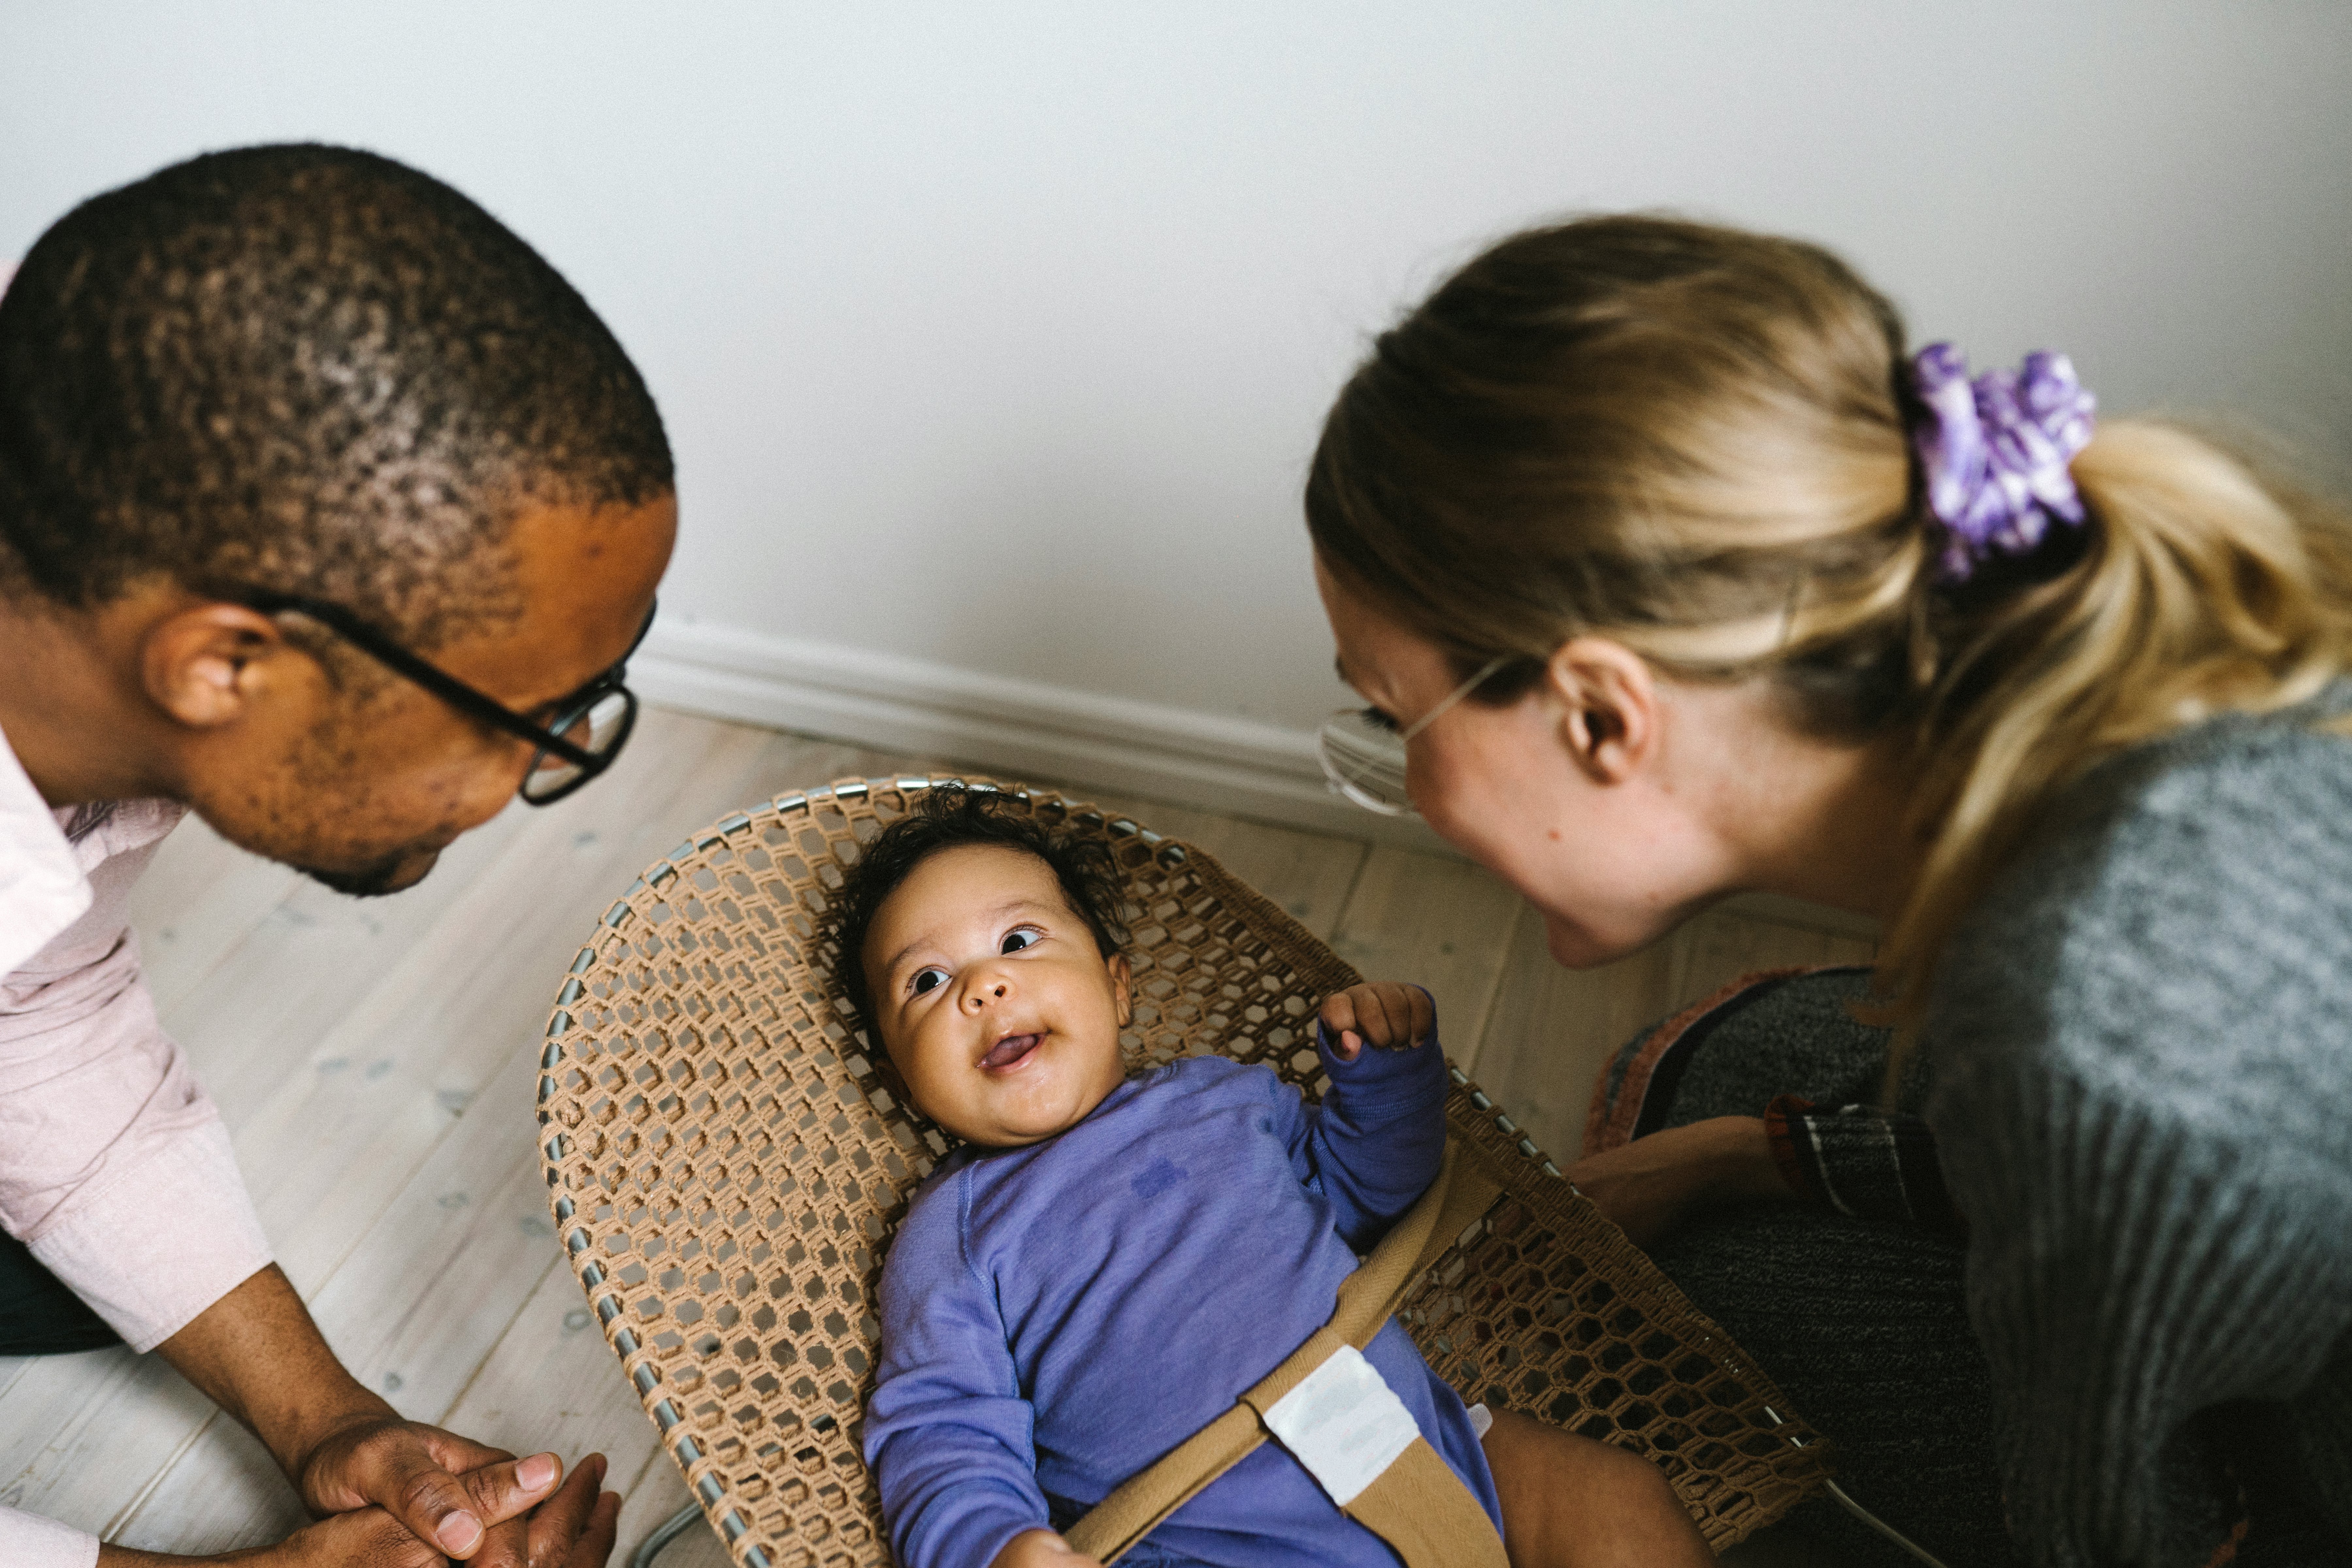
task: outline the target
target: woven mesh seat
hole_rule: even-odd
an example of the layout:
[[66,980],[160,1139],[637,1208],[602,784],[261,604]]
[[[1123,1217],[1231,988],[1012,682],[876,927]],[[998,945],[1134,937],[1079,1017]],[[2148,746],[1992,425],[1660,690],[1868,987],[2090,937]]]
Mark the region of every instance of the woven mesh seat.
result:
[[[880,1262],[912,1192],[952,1143],[887,1092],[814,944],[814,921],[856,852],[934,780],[844,781],[727,816],[656,864],[603,914],[564,980],[547,1033],[537,1105],[551,1202],[567,1258],[615,1354],[705,1514],[745,1568],[878,1568],[891,1558],[857,1438],[876,1363]],[[1448,1108],[1452,1135],[1508,1168],[1507,1191],[1414,1287],[1399,1313],[1432,1363],[1464,1395],[1637,1449],[1655,1459],[1717,1550],[1775,1520],[1827,1479],[1827,1447],[1797,1419],[1761,1372],[1580,1195],[1498,1108],[1457,1069]],[[1322,1087],[1310,1029],[1322,996],[1360,978],[1323,943],[1201,851],[1055,795],[1005,788],[1017,805],[1058,828],[1109,841],[1130,897],[1136,1014],[1123,1041],[1131,1068],[1212,1051],[1270,1067],[1312,1100]]]

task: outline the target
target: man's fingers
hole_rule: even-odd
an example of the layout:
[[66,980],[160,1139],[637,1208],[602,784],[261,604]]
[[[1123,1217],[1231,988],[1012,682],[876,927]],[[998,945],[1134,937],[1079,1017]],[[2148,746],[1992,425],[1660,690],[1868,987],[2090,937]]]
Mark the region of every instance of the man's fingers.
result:
[[604,1492],[597,1499],[585,1529],[561,1568],[604,1568],[615,1543],[621,1500],[617,1493]]
[[403,1446],[360,1482],[360,1489],[424,1541],[436,1545],[450,1557],[469,1558],[482,1542],[487,1529],[464,1483],[426,1458],[421,1446]]
[[488,1465],[467,1473],[462,1479],[479,1518],[487,1523],[496,1523],[518,1517],[546,1500],[563,1473],[561,1460],[553,1453],[541,1453],[520,1459]]
[[468,1568],[530,1568],[531,1559],[528,1518],[515,1518],[491,1525],[473,1557],[468,1560]]
[[577,1543],[593,1525],[600,1488],[606,1473],[606,1461],[600,1453],[583,1458],[561,1487],[531,1513],[529,1522],[529,1568],[570,1568]]
[[447,1559],[440,1550],[423,1542],[383,1510],[371,1508],[334,1514],[290,1536],[280,1550],[293,1562],[368,1565],[372,1568],[446,1568]]

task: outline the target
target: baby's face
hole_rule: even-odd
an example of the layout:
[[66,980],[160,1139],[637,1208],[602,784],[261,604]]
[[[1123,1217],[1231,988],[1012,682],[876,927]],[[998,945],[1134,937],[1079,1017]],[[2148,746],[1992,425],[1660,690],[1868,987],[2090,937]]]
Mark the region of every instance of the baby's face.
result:
[[1087,923],[1068,904],[1050,867],[1033,855],[996,846],[959,846],[929,856],[888,896],[869,928],[863,954],[877,1032],[914,1107],[950,1133],[984,1146],[1011,1147],[1041,1142],[1084,1120],[1123,1079],[1118,1035],[1129,1016],[1129,968],[1123,956],[1103,957]]

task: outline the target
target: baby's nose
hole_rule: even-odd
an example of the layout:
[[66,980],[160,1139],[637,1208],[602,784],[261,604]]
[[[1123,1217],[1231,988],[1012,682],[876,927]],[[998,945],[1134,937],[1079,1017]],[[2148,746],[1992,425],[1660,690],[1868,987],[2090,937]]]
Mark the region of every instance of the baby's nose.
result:
[[966,1006],[976,1010],[994,1001],[1003,999],[1009,994],[1009,988],[1003,981],[975,988],[966,994]]

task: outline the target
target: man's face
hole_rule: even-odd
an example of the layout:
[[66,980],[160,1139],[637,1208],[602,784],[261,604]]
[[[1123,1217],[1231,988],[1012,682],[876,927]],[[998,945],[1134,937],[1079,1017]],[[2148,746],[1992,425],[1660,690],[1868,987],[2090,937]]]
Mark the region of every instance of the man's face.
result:
[[[447,843],[499,813],[515,795],[534,754],[530,744],[471,719],[346,644],[331,657],[368,678],[359,691],[338,686],[317,660],[299,656],[272,660],[270,700],[257,702],[248,721],[190,736],[180,754],[181,794],[224,837],[251,851],[290,865],[341,890],[362,895],[394,892],[423,879]],[[676,536],[676,500],[667,497],[635,509],[534,506],[517,519],[509,535],[520,613],[430,651],[431,663],[518,712],[544,722],[556,707],[622,658],[645,621]]]
[[1129,968],[1123,956],[1103,957],[1089,925],[1070,907],[1051,868],[1033,854],[1004,847],[968,845],[940,850],[920,862],[877,910],[863,951],[875,1026],[914,1107],[956,1136],[985,1146],[1010,1147],[1037,1142],[1083,1121],[1123,1079],[1118,1032],[1129,1018]]

